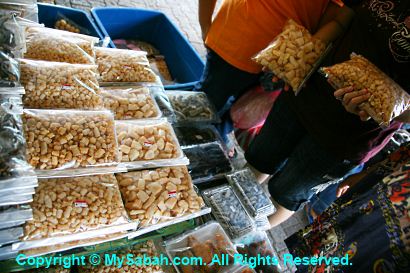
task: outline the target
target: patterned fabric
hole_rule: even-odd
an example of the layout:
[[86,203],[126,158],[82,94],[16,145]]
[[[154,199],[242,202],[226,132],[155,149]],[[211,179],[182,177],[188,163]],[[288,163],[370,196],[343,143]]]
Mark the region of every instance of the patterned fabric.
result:
[[292,255],[301,257],[310,256],[341,257],[348,254],[351,265],[342,267],[330,265],[310,266],[299,266],[297,272],[341,272],[376,273],[410,272],[410,143],[389,156],[388,161],[375,171],[371,172],[346,194],[340,198],[310,225],[285,240]]

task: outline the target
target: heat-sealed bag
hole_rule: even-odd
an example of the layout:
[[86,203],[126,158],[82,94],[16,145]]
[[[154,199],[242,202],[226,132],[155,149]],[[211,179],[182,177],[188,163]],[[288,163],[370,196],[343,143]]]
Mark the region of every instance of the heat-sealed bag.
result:
[[19,239],[22,235],[23,237],[23,228],[21,227],[15,227],[11,228],[5,229],[0,230],[0,246],[13,243],[20,240]]
[[101,87],[101,95],[102,95],[105,108],[114,111],[116,121],[117,120],[140,119],[145,118],[157,118],[161,117],[161,113],[155,100],[148,87],[139,86],[133,87],[126,87],[116,86],[108,87]]
[[34,22],[38,22],[38,10],[37,1],[35,0],[0,0],[0,10],[7,10],[15,12],[21,17]]
[[197,145],[187,146],[183,148],[183,151],[188,158],[189,162],[188,168],[194,183],[200,183],[205,181],[219,178],[223,176],[224,174],[232,171],[232,166],[230,161],[223,147],[220,142],[214,142]]
[[[234,255],[237,253],[232,243],[220,225],[214,221],[212,221],[186,233],[170,239],[165,242],[166,250],[171,259],[189,257],[187,258],[197,257],[202,259],[203,265],[198,264],[194,262],[186,265],[179,265],[175,267],[179,273],[194,272],[207,272],[220,273],[225,272],[239,266],[234,264]],[[224,262],[212,263],[213,258],[219,258],[217,259]]]
[[170,101],[165,91],[163,86],[151,86],[150,89],[162,113],[162,116],[167,118],[169,122],[173,123],[176,119],[176,116],[174,110]]
[[[278,255],[274,250],[270,241],[265,231],[254,231],[235,240],[234,244],[239,254],[246,256],[249,260],[251,259],[262,260],[263,259],[271,261],[268,263],[258,262],[252,265],[256,272],[261,273],[277,273],[282,272],[280,265],[280,261]],[[269,257],[269,259],[266,258]]]
[[2,5],[0,1],[0,51],[10,54],[14,57],[21,55],[25,48],[25,39],[24,30],[17,21],[16,16],[17,16],[15,12],[8,10],[2,10],[1,7]]
[[139,221],[142,228],[164,222],[168,222],[178,217],[198,211],[205,206],[202,199],[195,191],[191,179],[185,166],[178,167],[169,167],[123,173],[116,175],[125,204],[125,207],[131,219]]
[[371,95],[367,101],[358,106],[364,110],[378,123],[383,127],[387,127],[393,119],[399,116],[410,107],[410,95],[405,91],[393,80],[372,63],[364,57],[353,53],[350,57],[350,60],[328,67],[322,68],[322,71],[336,89],[352,86],[357,90],[367,89]]
[[16,60],[6,53],[2,51],[0,51],[0,88],[3,87],[12,87],[19,86],[20,77],[19,64]]
[[275,212],[275,208],[269,197],[262,187],[257,181],[252,171],[248,169],[243,169],[226,175],[226,177],[235,192],[250,215],[253,217],[267,216]]
[[201,125],[199,126],[179,126],[174,128],[175,132],[180,143],[182,147],[201,144],[209,143],[217,141],[221,141],[221,137],[216,129],[213,125]]
[[230,186],[224,185],[202,191],[202,193],[204,200],[212,209],[212,213],[217,220],[224,228],[230,236],[232,238],[236,238],[241,236],[245,234],[254,229],[254,225],[250,217]]
[[22,112],[21,97],[24,92],[24,88],[18,87],[12,88],[0,88],[0,191],[9,188],[14,188],[15,184],[22,184],[20,180],[23,177],[35,175],[30,165],[26,161],[26,156],[25,139],[23,135],[22,123],[21,116]]
[[[33,196],[32,194],[28,194],[26,195],[12,195],[4,196],[0,197],[0,206],[19,205],[23,204],[27,204],[33,201]],[[34,187],[33,190],[34,192]]]
[[49,179],[40,179],[33,201],[31,204],[34,218],[26,223],[24,227],[24,236],[23,240],[32,240],[67,235],[124,224],[129,222],[121,197],[115,175],[109,175],[87,176],[81,177]]
[[56,176],[72,176],[84,174],[101,174],[113,171],[119,160],[113,113],[106,111],[55,110],[44,110],[24,109],[23,124],[24,132],[27,144],[27,160],[36,170],[38,175],[43,177]]
[[94,64],[95,62],[94,58],[95,54],[94,49],[94,42],[74,36],[67,36],[65,31],[59,31],[44,27],[26,27],[26,52],[24,53],[24,57],[30,59],[60,62],[84,64]]
[[18,175],[14,177],[8,178],[6,178],[2,177],[0,181],[0,196],[3,196],[2,197],[14,192],[19,193],[23,193],[38,186],[37,176],[35,176],[35,172],[30,168],[30,172],[23,172],[20,177]]
[[150,167],[156,167],[188,164],[187,160],[184,156],[178,142],[172,127],[166,119],[150,120],[116,121],[116,126],[117,136],[122,165],[126,166],[129,169],[138,169]]
[[0,206],[0,229],[3,229],[21,225],[25,223],[27,221],[31,219],[33,219],[33,212],[30,206],[28,205],[12,205],[8,206]]
[[200,122],[215,123],[219,122],[219,118],[216,112],[215,108],[208,99],[204,92],[192,91],[167,91],[166,93],[171,102],[173,108],[175,112],[176,118],[177,123],[196,123]]
[[97,68],[95,65],[80,64],[74,64],[55,62],[40,61],[24,59],[20,59],[21,79],[21,84],[25,87],[26,93],[24,97],[24,103],[25,107],[29,108],[56,109],[60,108],[71,109],[99,109],[103,108],[102,97],[101,99],[99,88],[97,77],[98,77]]
[[96,62],[98,65],[98,70],[101,76],[101,82],[157,82],[157,77],[150,67],[148,60],[146,56],[146,52],[120,49],[96,47]]
[[284,26],[282,31],[268,47],[264,49],[255,56],[254,60],[261,65],[271,70],[275,75],[283,80],[290,85],[295,93],[298,93],[306,80],[314,71],[318,67],[320,58],[325,55],[326,47],[325,43],[320,40],[313,37],[308,30],[291,19],[289,19]]

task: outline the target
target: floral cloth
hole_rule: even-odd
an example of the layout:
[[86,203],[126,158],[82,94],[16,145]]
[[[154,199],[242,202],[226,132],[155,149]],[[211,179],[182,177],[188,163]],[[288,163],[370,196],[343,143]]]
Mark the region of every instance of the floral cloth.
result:
[[336,201],[310,225],[285,240],[291,254],[301,257],[312,256],[341,257],[348,254],[351,265],[345,266],[326,265],[308,266],[298,266],[298,272],[338,272],[377,273],[410,272],[410,142],[388,157],[386,162],[375,171],[371,172],[347,193]]

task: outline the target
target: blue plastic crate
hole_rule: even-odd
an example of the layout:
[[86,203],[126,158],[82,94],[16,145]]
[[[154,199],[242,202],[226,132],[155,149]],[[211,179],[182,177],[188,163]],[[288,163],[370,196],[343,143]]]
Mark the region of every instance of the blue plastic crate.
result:
[[[204,63],[198,54],[188,41],[166,15],[158,11],[133,8],[110,8],[105,7],[101,8],[93,8],[91,13],[104,36],[109,36],[112,40],[119,39],[135,39],[147,42],[155,46],[165,58],[172,77],[178,84],[164,86],[167,89],[177,89],[188,90],[192,88],[201,77],[204,69]],[[112,42],[110,47],[116,47]]]
[[89,32],[88,35],[99,37],[100,39],[104,38],[98,28],[93,21],[92,17],[86,12],[82,10],[60,6],[42,3],[38,3],[39,18],[39,22],[44,24],[47,27],[54,28],[55,22],[59,19],[58,14],[61,14],[68,18],[81,27],[85,29]]

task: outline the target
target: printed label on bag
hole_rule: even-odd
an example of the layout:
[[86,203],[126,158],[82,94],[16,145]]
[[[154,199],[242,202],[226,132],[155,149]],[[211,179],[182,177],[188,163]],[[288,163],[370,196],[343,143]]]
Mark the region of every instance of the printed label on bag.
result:
[[143,144],[144,147],[149,147],[153,145],[153,143],[149,141],[145,141]]
[[168,197],[171,198],[172,197],[176,197],[177,195],[177,191],[169,191],[168,193]]
[[76,200],[74,203],[75,207],[87,208],[88,206],[87,202],[84,200]]
[[125,65],[125,66],[122,67],[125,69],[132,69],[132,67],[130,66]]
[[62,90],[71,90],[72,88],[73,87],[69,84],[63,84],[62,86]]

